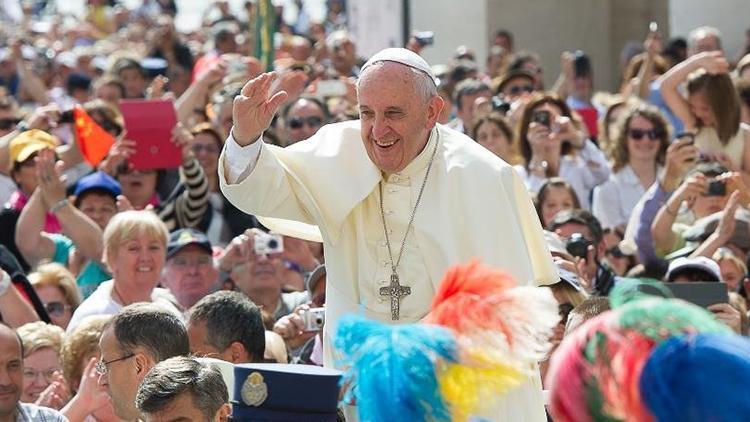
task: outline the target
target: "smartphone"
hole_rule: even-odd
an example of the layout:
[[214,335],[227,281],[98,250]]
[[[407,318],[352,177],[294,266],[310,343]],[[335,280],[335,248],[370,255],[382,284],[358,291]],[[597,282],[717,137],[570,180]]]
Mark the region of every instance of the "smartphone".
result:
[[335,97],[342,96],[346,95],[347,90],[346,86],[344,82],[339,80],[322,80],[317,82],[316,95],[323,97]]
[[694,145],[695,139],[695,134],[693,133],[687,132],[683,132],[678,134],[675,136],[675,141],[683,141],[683,146],[688,145]]
[[533,112],[532,117],[532,121],[547,127],[551,127],[551,113],[546,110],[538,110]]

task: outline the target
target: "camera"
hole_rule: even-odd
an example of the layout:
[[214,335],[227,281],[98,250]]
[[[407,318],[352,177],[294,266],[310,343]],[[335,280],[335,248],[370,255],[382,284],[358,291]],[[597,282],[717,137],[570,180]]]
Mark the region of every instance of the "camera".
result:
[[582,258],[587,258],[588,252],[588,247],[592,245],[593,243],[587,240],[582,234],[578,233],[574,233],[569,238],[566,243],[566,249],[572,256]]
[[504,99],[494,95],[491,99],[491,104],[492,110],[500,113],[506,115],[509,111],[511,107],[511,103],[504,100]]
[[434,41],[434,31],[422,31],[414,33],[414,37],[418,44],[423,47],[433,45]]
[[726,196],[726,186],[724,182],[725,181],[713,179],[709,183],[706,193],[706,196]]
[[73,110],[71,109],[69,110],[63,111],[60,115],[58,122],[59,124],[70,123],[74,123],[75,119],[74,118]]
[[533,112],[532,117],[532,121],[547,127],[551,127],[551,113],[546,110],[538,110]]
[[322,330],[325,323],[325,308],[313,308],[308,310],[300,312],[300,317],[302,318],[304,325],[304,331],[310,332]]
[[284,252],[283,241],[283,236],[279,234],[256,234],[254,238],[254,251],[256,255],[264,255],[280,253]]

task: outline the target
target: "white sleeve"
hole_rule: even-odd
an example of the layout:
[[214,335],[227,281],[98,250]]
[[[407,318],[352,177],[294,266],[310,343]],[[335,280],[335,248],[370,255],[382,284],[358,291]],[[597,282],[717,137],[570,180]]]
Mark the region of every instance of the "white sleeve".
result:
[[225,143],[225,152],[224,157],[227,173],[227,182],[231,184],[236,184],[245,178],[254,168],[260,155],[261,145],[263,141],[262,135],[258,140],[247,146],[240,146],[235,140],[230,130],[230,133]]

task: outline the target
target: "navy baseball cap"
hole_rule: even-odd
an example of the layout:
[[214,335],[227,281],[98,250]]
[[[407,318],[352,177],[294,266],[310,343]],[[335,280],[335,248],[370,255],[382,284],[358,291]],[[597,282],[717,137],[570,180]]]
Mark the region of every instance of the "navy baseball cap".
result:
[[97,171],[79,179],[75,186],[74,195],[79,198],[83,194],[89,191],[94,190],[101,191],[111,195],[115,198],[121,194],[121,188],[119,182],[111,176],[106,173],[101,171]]
[[339,392],[339,383],[342,375],[341,371],[310,365],[272,364],[239,364],[234,367],[235,380],[234,388],[230,396],[233,406],[232,420],[273,421],[288,421],[331,422],[336,421]]
[[167,247],[167,253],[166,258],[168,259],[184,248],[190,245],[195,245],[205,250],[209,255],[213,254],[211,243],[205,233],[191,228],[182,228],[171,233]]

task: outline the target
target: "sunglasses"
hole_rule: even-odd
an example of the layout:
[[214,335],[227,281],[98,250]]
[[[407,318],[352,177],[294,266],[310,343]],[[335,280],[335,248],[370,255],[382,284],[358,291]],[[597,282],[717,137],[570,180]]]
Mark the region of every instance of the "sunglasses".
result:
[[204,151],[211,154],[215,154],[219,153],[219,149],[217,146],[213,145],[206,145],[194,144],[191,149],[192,149],[193,153],[198,154]]
[[290,119],[288,124],[290,129],[301,129],[306,123],[309,127],[316,128],[322,126],[323,121],[322,117],[314,116],[304,118],[300,117],[294,117]]
[[56,301],[54,302],[50,302],[43,305],[49,315],[57,317],[62,315],[65,311],[71,308],[70,306],[65,304],[61,302]]
[[519,86],[514,86],[509,89],[509,93],[512,95],[516,95],[520,94],[524,92],[529,93],[533,92],[533,86],[531,85],[523,85]]
[[634,129],[630,129],[628,132],[629,137],[637,141],[642,140],[646,135],[651,140],[658,140],[663,137],[664,133],[660,131],[652,130]]
[[16,126],[22,120],[18,119],[8,118],[2,118],[4,119],[0,119],[0,130],[7,130],[11,128]]
[[615,246],[611,248],[606,250],[605,253],[607,255],[617,259],[621,258],[625,258],[627,256],[620,250],[619,246]]

